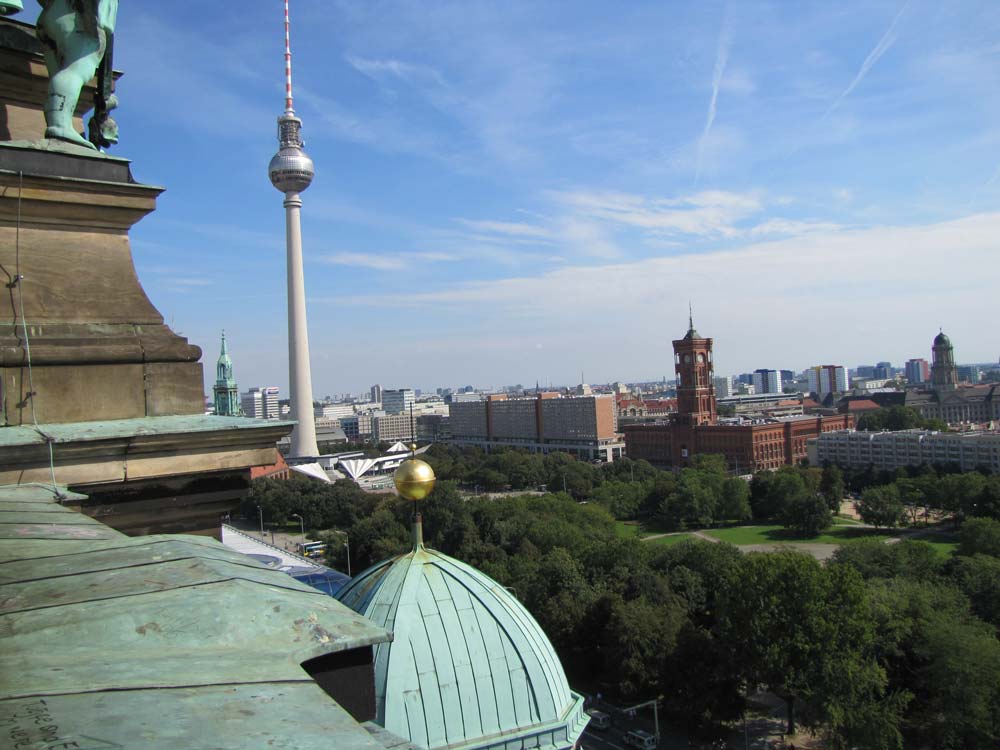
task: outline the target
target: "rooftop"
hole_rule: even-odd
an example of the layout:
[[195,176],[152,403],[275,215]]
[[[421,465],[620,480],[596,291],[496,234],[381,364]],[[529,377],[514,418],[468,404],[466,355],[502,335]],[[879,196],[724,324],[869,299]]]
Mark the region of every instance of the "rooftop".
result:
[[83,498],[61,487],[34,484],[0,487],[0,700],[25,741],[39,746],[75,742],[81,747],[147,747],[153,735],[158,747],[211,748],[330,748],[330,737],[336,734],[338,750],[374,750],[401,743],[397,737],[385,744],[324,693],[300,665],[316,656],[389,641],[391,635],[322,593],[205,537],[165,535],[130,538],[62,505],[59,498],[77,501]]

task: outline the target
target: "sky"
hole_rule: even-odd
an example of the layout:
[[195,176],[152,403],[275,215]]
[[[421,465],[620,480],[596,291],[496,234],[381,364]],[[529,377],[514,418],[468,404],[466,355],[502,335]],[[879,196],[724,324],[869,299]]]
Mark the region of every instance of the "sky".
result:
[[[408,2],[291,0],[294,102],[317,177],[303,196],[302,221],[314,396],[388,388],[596,383],[673,378],[671,341],[685,334],[689,302],[700,334],[713,337],[717,373],[927,358],[939,327],[950,335],[959,362],[997,361],[1000,275],[1000,7],[994,0],[736,1]],[[284,102],[282,2],[278,0],[214,3],[121,3],[115,38],[121,140],[111,153],[131,159],[136,180],[167,187],[157,206],[130,234],[139,279],[168,324],[203,349],[207,389],[212,385],[221,329],[225,329],[240,386],[287,385],[284,210],[266,175]]]

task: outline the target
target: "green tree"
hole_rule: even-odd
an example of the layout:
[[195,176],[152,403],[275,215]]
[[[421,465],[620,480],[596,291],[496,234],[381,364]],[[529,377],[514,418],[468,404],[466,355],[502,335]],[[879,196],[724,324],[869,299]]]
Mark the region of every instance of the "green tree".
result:
[[976,554],[970,557],[957,555],[947,562],[946,572],[949,579],[969,598],[973,612],[982,620],[991,624],[1000,632],[1000,558],[982,554]]
[[901,725],[906,747],[960,748],[993,748],[1000,739],[1000,645],[993,629],[970,615],[967,600],[958,590],[942,581],[894,578],[872,581],[871,588],[876,616],[877,649],[888,673],[890,690],[910,696]]
[[898,526],[903,520],[905,513],[898,489],[895,483],[878,487],[871,487],[865,490],[856,504],[857,511],[863,521],[878,528],[892,528]]
[[881,578],[908,577],[923,580],[932,579],[941,573],[942,561],[933,546],[923,541],[907,540],[894,544],[885,544],[882,539],[861,538],[840,546],[835,552],[831,560],[831,565],[849,565],[859,572],[864,579]]
[[[796,702],[803,704],[803,721],[810,726],[831,725],[839,736],[858,730],[850,723],[850,715],[876,711],[876,704],[885,698],[885,679],[870,653],[873,637],[870,607],[861,577],[849,567],[836,567],[826,571],[814,558],[795,552],[747,554],[738,579],[724,589],[720,606],[720,635],[734,644],[736,660],[743,666],[748,685],[763,684],[786,701],[789,733],[794,733]],[[852,674],[855,681],[842,679],[845,673]]]
[[839,513],[841,504],[843,500],[846,490],[843,473],[839,467],[831,464],[824,467],[822,471],[820,486],[820,491],[832,513]]
[[742,521],[749,519],[752,514],[749,501],[750,495],[750,488],[747,482],[739,478],[730,478],[724,481],[717,509],[717,520]]
[[817,536],[832,524],[832,515],[825,499],[819,495],[806,492],[792,497],[787,501],[782,521],[785,526],[807,536]]
[[1000,558],[1000,521],[988,518],[973,518],[966,521],[963,525],[960,532],[960,541],[957,553],[964,556],[972,556],[976,554],[982,554]]

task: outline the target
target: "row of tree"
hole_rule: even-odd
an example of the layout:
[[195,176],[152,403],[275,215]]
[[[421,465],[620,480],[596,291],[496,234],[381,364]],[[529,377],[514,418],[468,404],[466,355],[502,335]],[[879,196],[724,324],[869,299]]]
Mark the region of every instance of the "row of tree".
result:
[[[462,497],[453,481],[444,480],[422,506],[427,545],[472,564],[514,591],[548,633],[575,685],[628,699],[665,695],[664,708],[673,722],[704,735],[720,734],[744,713],[747,693],[763,686],[787,700],[791,719],[825,734],[833,748],[994,748],[1000,738],[1000,523],[989,518],[965,521],[958,554],[946,560],[926,542],[905,542],[891,546],[867,539],[844,546],[827,566],[796,552],[743,555],[732,545],[687,541],[666,548],[618,536],[609,506],[622,500],[581,503],[563,493],[491,499]],[[365,494],[346,481],[334,485],[264,480],[255,484],[254,497],[276,507],[347,531],[355,569],[408,550],[411,504],[390,495]],[[782,494],[773,487],[788,485],[792,497],[815,476],[788,471],[758,483],[758,505]],[[680,474],[665,497],[695,496],[691,507],[699,507],[701,490],[684,483],[717,483],[717,477]],[[610,475],[595,489],[634,483]],[[331,544],[332,564],[342,568],[341,545]],[[706,491],[720,504],[725,483]],[[654,475],[633,484],[668,482]]]

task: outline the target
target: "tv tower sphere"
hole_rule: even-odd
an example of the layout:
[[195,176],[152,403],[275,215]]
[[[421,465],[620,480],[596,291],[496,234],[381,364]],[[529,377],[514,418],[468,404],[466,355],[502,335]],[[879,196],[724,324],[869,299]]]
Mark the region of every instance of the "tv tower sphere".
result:
[[304,191],[311,183],[315,172],[313,162],[304,151],[301,136],[301,120],[290,111],[286,111],[278,120],[279,151],[272,157],[268,169],[270,180],[276,189],[284,193],[296,193]]

